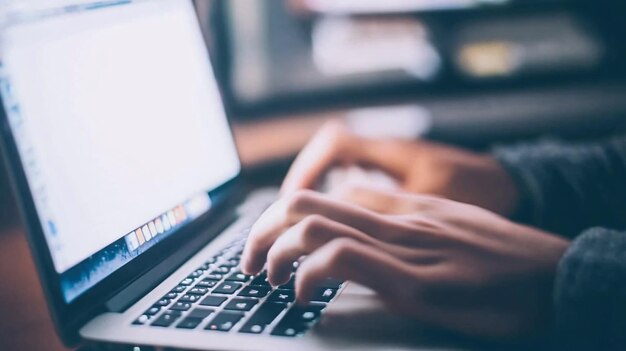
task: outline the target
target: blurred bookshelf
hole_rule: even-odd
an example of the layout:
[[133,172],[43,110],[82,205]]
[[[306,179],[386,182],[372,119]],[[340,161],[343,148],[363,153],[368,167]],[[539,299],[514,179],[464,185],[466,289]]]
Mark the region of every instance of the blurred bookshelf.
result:
[[[450,141],[477,140],[486,136],[506,138],[516,136],[522,138],[550,132],[576,136],[577,125],[587,125],[579,131],[585,134],[592,120],[598,135],[615,129],[626,109],[621,102],[626,97],[626,71],[623,67],[625,25],[621,25],[620,14],[625,5],[613,1],[596,2],[584,0],[468,1],[388,1],[391,5],[400,3],[447,4],[408,11],[333,11],[333,1],[317,0],[212,0],[209,10],[207,32],[212,38],[213,50],[225,96],[237,121],[253,121],[276,115],[293,115],[369,106],[380,106],[408,103],[418,104],[430,110],[434,120],[432,136]],[[471,128],[460,135],[458,126],[483,126],[492,132]],[[577,110],[569,109],[566,102],[576,98]],[[370,1],[344,1],[365,7]],[[510,109],[497,101],[504,96]],[[467,101],[472,101],[470,113],[465,113]]]

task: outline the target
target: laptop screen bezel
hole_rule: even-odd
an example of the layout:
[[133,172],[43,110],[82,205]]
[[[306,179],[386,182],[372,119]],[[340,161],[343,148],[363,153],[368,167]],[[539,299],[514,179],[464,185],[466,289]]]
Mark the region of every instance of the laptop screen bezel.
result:
[[[32,255],[57,333],[65,345],[72,346],[80,342],[79,329],[88,321],[106,310],[105,305],[108,299],[127,286],[152,268],[155,262],[160,262],[184,246],[187,242],[210,224],[221,212],[232,194],[241,194],[241,168],[235,176],[210,193],[213,202],[211,210],[196,220],[188,224],[175,234],[164,239],[152,248],[114,272],[103,280],[69,303],[65,302],[60,283],[60,276],[54,268],[51,252],[48,246],[27,179],[4,105],[3,99],[0,93],[0,146],[21,213]],[[230,117],[231,109],[226,102],[221,85],[217,83],[229,126],[230,134],[234,141],[234,135]],[[238,161],[241,166],[241,160],[237,152]],[[206,237],[208,242],[212,237]],[[214,77],[218,75],[214,70]],[[199,22],[199,30],[202,30]],[[207,45],[207,51],[211,53]]]

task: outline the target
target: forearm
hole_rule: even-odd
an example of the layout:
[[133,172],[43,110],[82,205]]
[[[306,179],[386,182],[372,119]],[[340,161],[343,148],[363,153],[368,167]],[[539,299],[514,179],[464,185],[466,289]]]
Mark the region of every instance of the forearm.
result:
[[626,137],[601,143],[567,144],[555,142],[546,142],[494,149],[494,156],[515,180],[521,197],[517,220],[567,236],[572,236],[587,228],[594,226],[601,226],[613,228],[626,228],[626,218],[621,212],[626,206]]
[[626,233],[599,228],[586,231],[574,240],[559,263],[554,292],[555,320],[555,348],[566,350],[616,350],[626,348]]

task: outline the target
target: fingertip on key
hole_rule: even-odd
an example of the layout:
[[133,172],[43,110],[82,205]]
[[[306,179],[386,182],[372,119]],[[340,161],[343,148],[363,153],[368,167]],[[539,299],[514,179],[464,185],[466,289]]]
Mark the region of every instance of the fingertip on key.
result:
[[249,261],[249,260],[243,257],[242,258],[240,265],[240,268],[243,273],[249,275],[256,275],[258,272],[255,271]]
[[310,302],[311,298],[308,293],[307,293],[301,289],[297,289],[296,287],[296,299],[295,301],[297,305],[306,305]]

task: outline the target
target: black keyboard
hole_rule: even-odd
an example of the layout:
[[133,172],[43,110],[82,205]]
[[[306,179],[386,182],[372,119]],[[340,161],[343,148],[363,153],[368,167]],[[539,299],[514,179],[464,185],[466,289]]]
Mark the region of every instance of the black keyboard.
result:
[[288,283],[274,289],[269,285],[265,272],[253,277],[242,273],[238,268],[246,237],[234,241],[191,273],[176,286],[134,321],[133,325],[138,325],[162,328],[197,329],[206,332],[235,332],[251,334],[268,334],[285,337],[295,337],[303,335],[318,321],[327,305],[337,294],[342,285],[340,281],[328,278],[318,289],[310,304],[304,306],[295,304],[294,273]]

